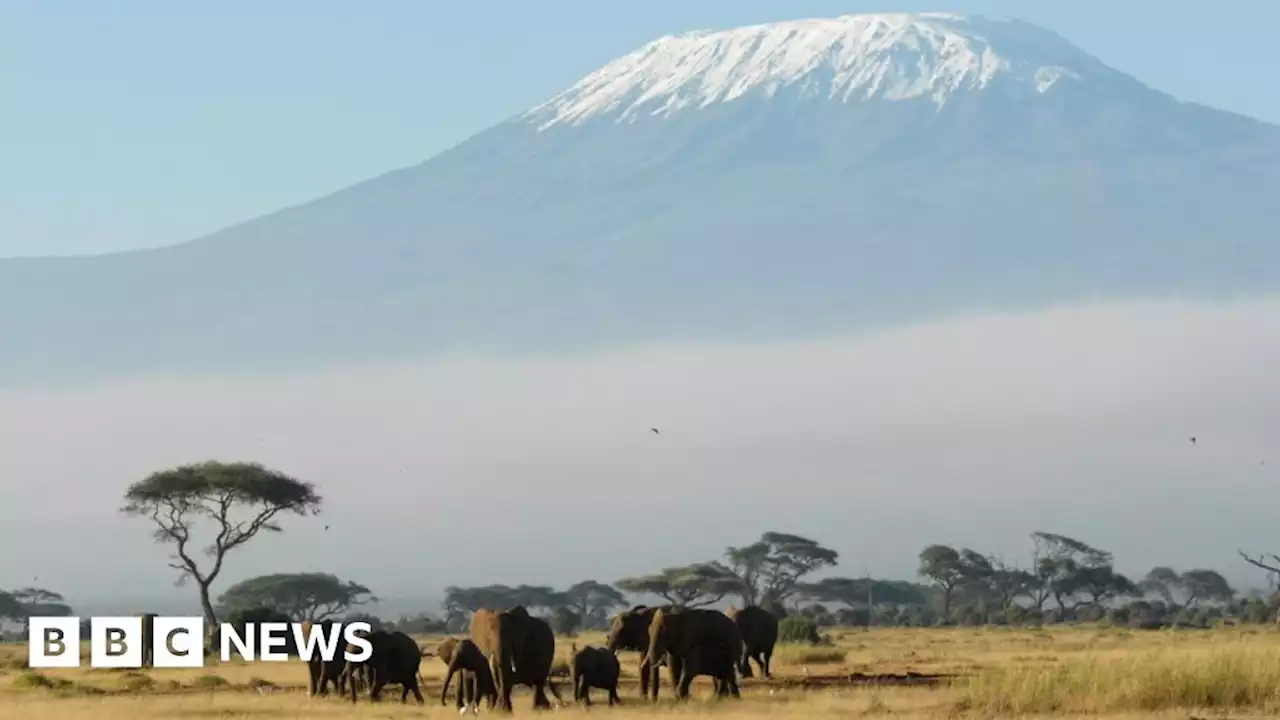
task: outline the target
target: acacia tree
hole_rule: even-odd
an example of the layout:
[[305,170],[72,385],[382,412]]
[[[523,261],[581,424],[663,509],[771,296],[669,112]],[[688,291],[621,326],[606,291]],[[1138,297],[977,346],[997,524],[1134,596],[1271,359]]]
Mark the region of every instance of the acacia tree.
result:
[[1152,569],[1138,586],[1143,593],[1157,595],[1170,608],[1176,611],[1192,609],[1201,601],[1212,602],[1229,602],[1235,597],[1235,591],[1221,574],[1213,570],[1195,569],[1180,573],[1168,567],[1160,566]]
[[328,620],[348,612],[351,608],[378,600],[368,588],[355,582],[343,582],[333,575],[322,573],[283,573],[255,577],[237,583],[226,590],[218,599],[219,609],[229,611],[269,608],[281,612],[295,620],[317,622]]
[[5,591],[0,591],[0,627],[2,627],[6,621],[18,623],[26,623],[27,616],[25,610],[20,602],[14,597],[12,593]]
[[688,566],[667,568],[656,574],[619,580],[614,585],[627,592],[656,595],[673,604],[691,607],[705,606],[717,602],[740,588],[740,581],[736,576],[713,563],[699,563]]
[[499,584],[469,587],[450,586],[445,589],[444,607],[447,614],[446,623],[452,627],[460,627],[467,616],[481,609],[504,610],[520,605],[529,610],[543,610],[550,614],[557,608],[572,604],[566,594],[547,586],[520,585],[515,587]]
[[43,588],[27,587],[11,591],[10,596],[17,606],[20,617],[16,617],[22,626],[22,632],[26,633],[30,617],[68,616],[72,614],[72,610],[61,594]]
[[[227,553],[246,544],[260,532],[279,532],[278,518],[281,514],[318,515],[322,499],[311,485],[255,463],[224,463],[208,461],[156,472],[128,487],[121,513],[149,519],[156,527],[154,535],[157,542],[174,546],[174,553],[168,566],[180,572],[178,583],[194,580],[198,588],[202,610],[211,632],[218,624],[209,588],[222,571]],[[192,532],[203,521],[212,524],[215,536],[201,549]],[[201,551],[209,560],[204,566],[196,560]]]
[[1035,577],[1030,573],[1010,565],[991,555],[985,555],[967,548],[960,551],[959,564],[962,579],[962,590],[967,594],[974,595],[981,605],[993,604],[1002,610],[1007,611],[1016,604],[1017,598],[1028,594],[1029,588],[1035,584]]
[[[1033,561],[1034,581],[1028,589],[1037,609],[1042,609],[1045,601],[1052,596],[1061,613],[1065,613],[1080,603],[1071,603],[1074,594],[1083,591],[1101,591],[1103,596],[1130,593],[1131,588],[1127,580],[1112,571],[1112,554],[1065,535],[1045,532],[1034,532],[1031,536],[1034,544]],[[1092,604],[1100,597],[1090,592],[1093,597]]]
[[798,535],[766,531],[756,543],[741,547],[726,548],[727,567],[718,563],[710,563],[725,575],[736,577],[739,586],[735,590],[740,595],[745,606],[758,605],[774,612],[784,611],[786,602],[801,592],[803,578],[818,570],[836,565],[839,556],[837,551],[827,548],[815,541]]
[[954,594],[969,577],[960,553],[950,546],[937,544],[926,547],[919,555],[919,565],[918,574],[932,581],[939,589],[942,601],[941,614],[943,618],[949,618]]
[[614,608],[627,605],[627,598],[619,590],[609,585],[592,580],[586,580],[570,586],[563,594],[566,604],[588,625],[607,625],[610,611]]

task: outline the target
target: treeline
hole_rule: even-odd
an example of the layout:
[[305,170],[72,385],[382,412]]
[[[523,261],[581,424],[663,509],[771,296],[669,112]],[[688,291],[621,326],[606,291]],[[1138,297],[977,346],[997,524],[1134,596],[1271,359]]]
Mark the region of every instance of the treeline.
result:
[[[559,634],[606,628],[615,611],[633,604],[661,602],[691,606],[760,605],[782,616],[806,620],[794,633],[817,639],[818,635],[804,626],[916,626],[1040,624],[1104,621],[1129,628],[1206,627],[1221,621],[1272,622],[1280,608],[1280,596],[1242,596],[1215,570],[1156,567],[1140,578],[1131,578],[1116,570],[1111,553],[1062,534],[1033,532],[1024,564],[1016,564],[967,548],[931,544],[919,553],[918,582],[816,574],[838,567],[839,553],[809,538],[770,531],[752,544],[727,548],[723,558],[674,567],[609,583],[588,579],[568,587],[495,585],[446,588],[443,614],[421,613],[388,621],[350,610],[375,599],[366,587],[318,574],[263,576],[233,586],[219,600],[224,612],[267,605],[300,619],[358,618],[410,633],[459,632],[477,609],[521,605],[549,620]],[[1246,557],[1272,574],[1271,565]]]
[[[323,573],[282,573],[249,578],[230,587],[218,597],[216,615],[232,622],[274,617],[296,620],[365,620],[376,626],[417,634],[464,631],[475,610],[522,605],[548,620],[559,634],[604,629],[618,610],[636,604],[670,603],[691,606],[758,605],[790,619],[788,636],[818,641],[817,628],[831,626],[1039,625],[1066,622],[1104,622],[1134,628],[1207,627],[1220,622],[1271,623],[1280,609],[1280,593],[1241,595],[1216,570],[1155,567],[1140,578],[1131,578],[1116,570],[1111,553],[1065,535],[1035,531],[1022,564],[970,549],[934,544],[920,551],[916,582],[825,574],[838,566],[839,553],[807,537],[769,531],[751,544],[727,548],[722,558],[673,567],[608,583],[588,579],[567,587],[494,585],[446,588],[442,613],[423,612],[391,619],[378,618],[360,609],[379,600],[367,586]],[[72,614],[61,595],[37,587],[0,593],[0,622],[23,626],[32,616]],[[1273,578],[1280,576],[1280,556],[1250,557],[1241,555]]]

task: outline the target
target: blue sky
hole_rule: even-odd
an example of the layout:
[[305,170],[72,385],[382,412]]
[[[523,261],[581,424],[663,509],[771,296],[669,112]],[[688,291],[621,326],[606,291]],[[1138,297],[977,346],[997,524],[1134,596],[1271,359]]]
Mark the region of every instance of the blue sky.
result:
[[198,4],[145,0],[6,0],[0,4],[0,133],[6,145],[0,167],[0,256],[92,253],[181,242],[426,158],[547,97],[592,69],[658,35],[694,29],[857,12],[947,10],[1017,16],[1053,29],[1104,61],[1176,96],[1280,123],[1280,100],[1273,72],[1280,4],[1270,0],[1220,0],[1216,3],[1078,0],[954,0],[950,5],[819,0],[614,3],[596,0],[521,2],[383,0],[377,3],[287,0]]

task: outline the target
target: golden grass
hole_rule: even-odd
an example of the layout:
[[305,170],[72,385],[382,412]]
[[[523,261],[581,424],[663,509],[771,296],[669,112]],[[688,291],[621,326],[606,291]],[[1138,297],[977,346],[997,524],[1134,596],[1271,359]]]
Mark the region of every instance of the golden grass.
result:
[[967,682],[960,691],[957,709],[975,710],[985,715],[1066,712],[1093,713],[1174,709],[1260,709],[1280,712],[1280,648],[1243,644],[1209,649],[1139,651],[1126,656],[1081,658],[1057,665],[1024,665],[995,668]]
[[[1261,627],[1149,632],[1080,627],[1039,630],[1008,628],[954,629],[846,629],[833,632],[834,647],[780,646],[774,654],[774,681],[745,680],[742,702],[716,702],[702,678],[695,685],[695,701],[676,707],[664,680],[662,695],[669,700],[653,708],[640,702],[635,683],[638,654],[622,653],[624,707],[608,710],[597,692],[593,713],[628,718],[697,714],[732,720],[787,717],[921,718],[1051,717],[1057,720],[1083,715],[1114,720],[1203,717],[1260,717],[1280,714],[1280,632]],[[300,662],[212,664],[200,669],[119,670],[26,670],[24,645],[0,645],[0,718],[79,720],[116,717],[134,719],[195,717],[247,719],[457,717],[453,708],[438,705],[444,665],[434,657],[423,658],[426,708],[398,704],[399,688],[389,688],[388,701],[374,706],[364,700],[355,707],[334,698],[305,697],[306,670]],[[803,677],[910,672],[960,675],[953,684],[934,688],[843,685],[805,688],[795,684]],[[559,659],[567,658],[571,646],[603,645],[603,637],[598,633],[557,641]],[[517,691],[517,715],[532,715],[528,691]],[[418,638],[420,646],[432,650],[441,637]],[[566,700],[571,692],[564,678],[556,680]],[[555,715],[584,712],[567,707]]]

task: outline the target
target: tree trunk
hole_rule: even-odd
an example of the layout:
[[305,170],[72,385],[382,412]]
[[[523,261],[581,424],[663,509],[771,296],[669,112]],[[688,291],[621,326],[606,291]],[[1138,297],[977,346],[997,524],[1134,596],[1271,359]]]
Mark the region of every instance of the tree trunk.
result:
[[208,583],[199,583],[200,600],[206,626],[206,641],[205,650],[206,654],[218,652],[218,645],[220,640],[218,630],[218,623],[210,594],[210,588]]

